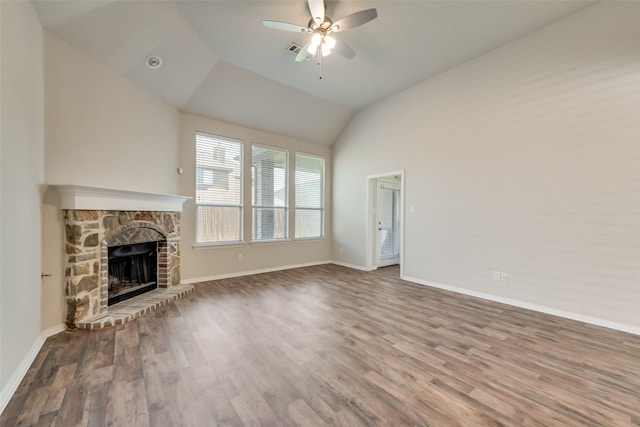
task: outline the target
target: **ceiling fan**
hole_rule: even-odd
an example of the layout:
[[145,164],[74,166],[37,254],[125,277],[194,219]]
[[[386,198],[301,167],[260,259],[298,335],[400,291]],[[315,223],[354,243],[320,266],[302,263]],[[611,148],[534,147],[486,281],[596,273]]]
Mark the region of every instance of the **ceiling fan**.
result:
[[329,17],[325,15],[325,7],[324,0],[308,0],[308,5],[312,17],[306,27],[279,21],[265,20],[262,23],[267,27],[286,31],[302,33],[308,33],[312,35],[311,39],[305,45],[296,56],[295,61],[300,62],[312,58],[317,54],[319,59],[320,55],[327,56],[334,50],[343,56],[349,59],[355,57],[355,51],[347,44],[333,37],[332,34],[354,28],[369,22],[377,17],[377,10],[373,8],[359,11],[346,16],[334,22]]

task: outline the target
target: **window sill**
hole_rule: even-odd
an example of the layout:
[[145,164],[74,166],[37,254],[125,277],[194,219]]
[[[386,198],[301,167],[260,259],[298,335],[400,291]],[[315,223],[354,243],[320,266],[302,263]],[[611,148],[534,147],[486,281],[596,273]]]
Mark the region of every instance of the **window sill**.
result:
[[251,241],[250,244],[252,246],[273,245],[288,243],[290,243],[293,241],[290,239],[279,239],[275,240],[265,240]]
[[326,237],[310,237],[306,238],[298,238],[294,239],[294,243],[304,243],[321,242],[326,241]]
[[191,247],[195,250],[201,250],[221,248],[226,248],[243,247],[247,244],[244,242],[230,242],[226,243],[196,243]]

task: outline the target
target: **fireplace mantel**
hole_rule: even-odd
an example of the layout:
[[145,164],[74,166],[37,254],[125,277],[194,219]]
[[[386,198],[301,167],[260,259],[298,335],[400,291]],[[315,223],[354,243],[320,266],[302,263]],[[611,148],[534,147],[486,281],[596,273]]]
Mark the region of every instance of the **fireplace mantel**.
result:
[[139,192],[77,185],[52,185],[61,195],[61,205],[62,209],[76,210],[110,210],[133,211],[151,211],[182,212],[183,208],[183,203],[191,198],[186,196]]

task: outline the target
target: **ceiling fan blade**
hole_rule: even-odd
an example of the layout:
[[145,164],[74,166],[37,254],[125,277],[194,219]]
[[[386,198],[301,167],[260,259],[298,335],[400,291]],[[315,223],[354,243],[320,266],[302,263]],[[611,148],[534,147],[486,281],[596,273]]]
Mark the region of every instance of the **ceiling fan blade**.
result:
[[316,23],[320,24],[324,21],[325,17],[325,11],[324,0],[308,0],[308,3],[312,18]]
[[360,11],[346,16],[339,20],[335,22],[331,28],[332,32],[338,32],[354,28],[364,24],[374,19],[378,16],[375,8]]
[[264,26],[275,29],[293,32],[308,32],[308,28],[300,26],[301,25],[292,24],[284,22],[267,20],[264,20],[263,23]]
[[336,40],[336,44],[332,51],[334,51],[347,58],[350,59],[354,58],[356,55],[355,51],[347,44],[346,43],[339,40]]
[[297,55],[295,59],[295,62],[302,62],[312,57],[313,55],[309,53],[307,49],[312,44],[311,39],[309,42],[302,47],[300,51]]

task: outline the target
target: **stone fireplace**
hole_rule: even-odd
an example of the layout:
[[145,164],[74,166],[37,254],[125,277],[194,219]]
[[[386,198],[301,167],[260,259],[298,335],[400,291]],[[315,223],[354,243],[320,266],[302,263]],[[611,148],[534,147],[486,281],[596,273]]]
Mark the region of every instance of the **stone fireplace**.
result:
[[[89,320],[102,317],[109,312],[109,307],[129,297],[140,298],[143,291],[168,290],[180,284],[180,213],[185,197],[148,194],[74,186],[57,186],[61,194],[65,228],[65,295],[67,308],[66,323],[68,327],[85,326]],[[136,207],[155,208],[159,210],[136,209]],[[113,205],[112,209],[104,208]]]

